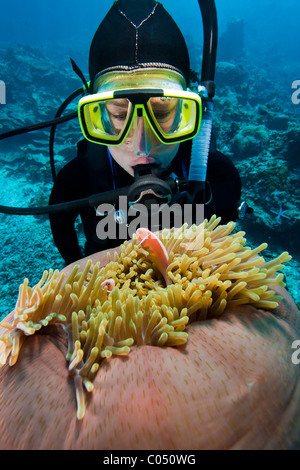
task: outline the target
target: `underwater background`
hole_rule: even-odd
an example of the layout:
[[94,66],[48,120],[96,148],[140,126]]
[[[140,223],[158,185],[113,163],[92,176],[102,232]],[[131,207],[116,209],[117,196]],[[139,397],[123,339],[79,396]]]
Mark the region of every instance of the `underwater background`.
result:
[[[286,287],[296,303],[300,305],[299,281],[300,211],[299,205],[300,103],[300,58],[299,35],[300,8],[297,0],[216,0],[219,25],[219,42],[215,80],[216,89],[213,131],[216,137],[218,149],[230,157],[240,172],[243,185],[242,200],[246,200],[254,212],[237,223],[237,230],[245,230],[248,243],[253,247],[267,241],[269,247],[263,254],[265,258],[274,257],[284,251],[289,251],[293,258],[284,270]],[[63,100],[82,84],[71,68],[70,56],[76,61],[87,77],[89,45],[99,24],[112,4],[112,0],[90,1],[87,8],[79,0],[65,1],[16,0],[1,5],[0,26],[0,133],[32,124],[52,119]],[[30,287],[37,283],[45,268],[63,269],[64,262],[54,244],[47,216],[24,216],[0,214],[0,320],[14,308],[20,283],[28,276]],[[19,207],[47,205],[53,182],[49,162],[49,128],[0,141],[0,204]],[[161,2],[173,17],[183,32],[189,48],[192,68],[201,73],[202,35],[202,20],[197,0],[166,0]],[[58,127],[55,142],[55,163],[57,171],[76,156],[76,144],[82,137],[78,121],[75,119]],[[76,99],[66,112],[77,111]]]

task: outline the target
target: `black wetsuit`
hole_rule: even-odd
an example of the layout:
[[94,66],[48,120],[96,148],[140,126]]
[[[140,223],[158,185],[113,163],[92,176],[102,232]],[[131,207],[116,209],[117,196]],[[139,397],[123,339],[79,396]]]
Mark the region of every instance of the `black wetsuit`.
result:
[[[135,179],[119,166],[109,155],[107,147],[83,140],[78,143],[78,152],[77,157],[67,164],[59,173],[51,194],[49,203],[54,204],[88,197],[95,194],[130,185]],[[100,240],[96,234],[96,226],[100,219],[96,214],[96,208],[89,207],[72,211],[50,215],[50,222],[55,244],[67,264],[96,252],[117,246],[125,240],[107,238]],[[209,155],[207,171],[207,177],[212,195],[210,203],[205,206],[205,218],[215,214],[222,217],[222,223],[237,219],[237,209],[241,194],[241,183],[239,174],[230,159],[214,149]],[[185,176],[188,169],[191,150],[191,140],[180,144],[179,150],[170,167],[170,173],[174,173],[178,176]],[[74,224],[79,214],[84,228],[86,240],[84,254],[80,249]]]

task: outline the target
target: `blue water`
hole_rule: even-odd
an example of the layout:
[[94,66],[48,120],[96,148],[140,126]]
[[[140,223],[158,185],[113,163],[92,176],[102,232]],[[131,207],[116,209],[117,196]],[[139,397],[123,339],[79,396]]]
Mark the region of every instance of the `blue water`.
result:
[[[1,6],[0,29],[0,42],[13,45],[19,42],[39,48],[50,47],[59,54],[61,45],[68,47],[70,52],[78,51],[79,54],[87,54],[90,42],[99,23],[112,4],[112,0],[90,1],[86,9],[80,0],[75,0],[71,2],[54,0],[41,2],[30,0],[26,2],[16,0],[12,2],[6,2]],[[297,0],[246,0],[242,2],[235,0],[216,0],[220,34],[224,31],[229,20],[236,18],[244,19],[246,23],[246,38],[247,48],[260,57],[268,51],[278,49],[283,59],[297,61],[300,57],[298,33],[300,14],[300,8]],[[161,2],[174,18],[185,35],[190,35],[201,40],[202,36],[201,21],[197,0],[166,0]]]
[[[299,220],[299,181],[300,127],[299,122],[300,106],[292,102],[292,83],[300,78],[299,64],[300,56],[298,33],[300,16],[298,0],[225,0],[216,0],[220,40],[226,35],[228,24],[235,20],[243,21],[244,29],[243,39],[244,47],[242,56],[235,57],[226,50],[219,54],[216,77],[215,130],[219,149],[231,157],[241,173],[244,186],[244,195],[255,209],[254,216],[240,226],[246,230],[250,243],[255,245],[267,240],[269,247],[268,256],[274,256],[287,249],[294,258],[286,271],[287,287],[296,302],[300,302],[299,285]],[[69,57],[73,58],[87,74],[89,44],[100,22],[112,4],[112,0],[92,1],[85,5],[82,1],[58,1],[16,0],[1,5],[0,28],[0,79],[6,84],[6,104],[0,104],[0,132],[52,118],[63,99],[81,85],[70,66]],[[47,218],[0,215],[0,318],[13,309],[18,293],[18,287],[25,277],[29,277],[31,286],[39,279],[44,269],[63,267],[63,262],[53,242]],[[52,183],[47,153],[48,130],[0,142],[0,204],[23,206],[47,203]],[[190,49],[192,69],[200,69],[199,47],[202,43],[202,29],[200,12],[197,0],[167,0],[162,2],[181,28]],[[57,132],[56,162],[59,169],[76,154],[76,143],[81,135],[78,123],[72,121]],[[275,216],[281,207],[289,218]]]

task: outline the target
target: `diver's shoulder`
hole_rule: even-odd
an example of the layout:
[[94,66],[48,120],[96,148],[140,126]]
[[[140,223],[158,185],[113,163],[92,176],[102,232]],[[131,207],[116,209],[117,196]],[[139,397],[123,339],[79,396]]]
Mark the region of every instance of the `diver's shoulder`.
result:
[[209,163],[216,163],[230,166],[230,167],[234,166],[234,164],[230,157],[226,155],[220,151],[215,149],[216,150],[210,150],[209,155]]
[[77,157],[81,158],[82,157],[87,157],[94,156],[95,154],[99,155],[103,154],[107,155],[107,147],[103,145],[100,145],[96,143],[92,142],[90,142],[86,139],[81,139],[81,140],[77,142]]
[[220,179],[223,181],[227,179],[234,179],[240,181],[240,177],[239,172],[230,157],[221,152],[217,150],[209,151],[209,155],[207,169],[208,174],[211,179],[219,180]]

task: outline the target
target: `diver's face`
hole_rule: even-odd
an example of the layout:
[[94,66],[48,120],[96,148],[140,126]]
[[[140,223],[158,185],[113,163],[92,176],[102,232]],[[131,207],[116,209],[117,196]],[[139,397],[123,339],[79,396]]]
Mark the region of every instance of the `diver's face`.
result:
[[[134,166],[140,164],[155,163],[164,168],[168,167],[178,151],[179,144],[165,144],[160,141],[152,129],[146,117],[142,117],[135,116],[132,126],[126,138],[123,143],[117,146],[108,146],[111,154],[115,161],[127,172],[133,176],[134,174]],[[128,74],[113,75],[111,82],[108,81],[100,87],[101,91],[112,89],[120,89],[144,87],[166,88],[183,90],[183,85],[182,78],[167,72],[158,71],[157,73],[152,72],[136,72]],[[176,111],[175,106],[171,99],[170,103],[160,102],[161,98],[153,98],[158,102],[154,102],[152,107],[154,111],[161,120],[160,124],[163,130],[167,131],[172,125]],[[126,117],[126,109],[128,105],[128,100],[121,99],[112,103],[108,103],[107,110],[111,124],[117,133],[123,125],[122,119]]]
[[137,117],[137,125],[132,128],[124,142],[118,146],[109,146],[110,153],[116,162],[126,171],[133,176],[134,174],[134,166],[139,164],[156,163],[165,169],[171,162],[175,156],[178,150],[179,144],[164,144],[159,140],[143,117]]

